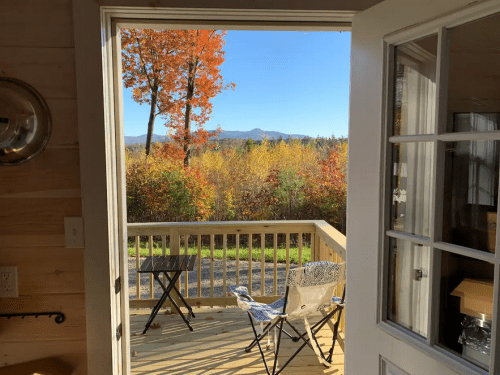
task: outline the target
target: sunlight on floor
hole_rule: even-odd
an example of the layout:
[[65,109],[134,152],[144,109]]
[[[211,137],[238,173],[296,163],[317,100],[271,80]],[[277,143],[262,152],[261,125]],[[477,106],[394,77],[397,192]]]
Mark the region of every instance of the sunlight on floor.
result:
[[[130,318],[131,331],[132,373],[137,374],[149,374],[153,375],[168,374],[266,374],[258,348],[254,348],[249,354],[244,349],[251,341],[253,336],[251,327],[246,313],[236,308],[199,308],[194,311],[197,316],[190,321],[194,331],[191,333],[178,315],[167,315],[160,312],[146,335],[141,334],[149,314],[149,310],[132,310]],[[340,347],[336,345],[332,367],[328,368],[320,364],[313,351],[306,346],[288,366],[282,374],[327,374],[344,375],[344,356]],[[301,345],[288,338],[284,338],[280,350],[281,364]],[[332,334],[331,330],[326,325],[319,335],[319,344],[330,347]],[[266,352],[268,365],[272,366],[272,350]],[[303,324],[298,324],[299,331],[303,331]]]

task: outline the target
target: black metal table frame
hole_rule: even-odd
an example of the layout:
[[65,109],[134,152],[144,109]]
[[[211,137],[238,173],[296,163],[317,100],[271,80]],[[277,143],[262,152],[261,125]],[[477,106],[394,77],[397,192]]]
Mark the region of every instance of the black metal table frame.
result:
[[[193,331],[193,329],[189,323],[191,319],[195,317],[191,306],[186,302],[184,298],[175,285],[180,276],[186,269],[180,269],[173,271],[139,271],[142,273],[147,273],[145,272],[153,273],[155,280],[159,283],[162,288],[164,292],[160,298],[158,302],[153,308],[149,318],[144,329],[143,334],[147,332],[166,299],[169,298],[171,304],[176,310],[182,318],[190,330]],[[172,288],[176,292],[185,306],[188,310],[188,314],[187,317],[183,314],[179,306],[171,296]],[[167,287],[164,285],[159,276],[161,274],[165,275],[169,283]],[[174,273],[173,277],[169,277],[168,272]]]

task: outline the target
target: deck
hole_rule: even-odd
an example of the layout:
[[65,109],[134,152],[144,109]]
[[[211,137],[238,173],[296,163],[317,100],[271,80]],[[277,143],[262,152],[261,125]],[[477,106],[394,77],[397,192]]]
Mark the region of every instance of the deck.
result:
[[[217,308],[203,307],[194,309],[196,317],[190,322],[194,329],[191,333],[178,315],[167,315],[161,311],[145,336],[141,334],[149,314],[149,310],[131,310],[130,320],[131,330],[131,366],[133,375],[146,374],[152,375],[169,374],[235,374],[266,374],[258,348],[253,349],[249,354],[243,350],[253,337],[252,330],[246,314],[238,308]],[[306,346],[288,366],[282,374],[327,374],[344,375],[344,356],[340,347],[336,345],[332,367],[328,368],[319,363],[313,351]],[[281,364],[300,345],[285,337],[282,342],[280,352]],[[327,324],[321,332],[319,342],[326,347],[331,344],[332,332]],[[269,363],[272,367],[271,351],[269,351]],[[299,331],[303,332],[303,324],[298,324]]]

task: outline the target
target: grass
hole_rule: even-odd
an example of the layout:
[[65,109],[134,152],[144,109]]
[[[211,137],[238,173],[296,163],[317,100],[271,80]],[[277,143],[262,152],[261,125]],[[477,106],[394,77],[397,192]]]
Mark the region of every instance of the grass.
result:
[[[289,251],[290,263],[298,263],[299,253],[298,247],[290,247]],[[311,262],[311,251],[310,247],[302,246],[302,263]],[[141,257],[149,256],[149,248],[147,242],[141,241],[139,253]],[[265,262],[274,262],[274,248],[265,248]],[[286,248],[277,248],[277,262],[286,262]],[[228,247],[226,252],[227,260],[236,260],[236,247]],[[241,260],[248,261],[249,256],[248,248],[244,248],[240,247],[239,252],[239,259]],[[261,261],[261,248],[252,248],[252,259],[256,261]],[[153,242],[153,255],[162,255],[161,242]],[[128,253],[129,257],[135,257],[136,254],[135,243],[128,243]],[[210,258],[210,248],[206,246],[202,246],[201,251],[201,258]],[[223,249],[216,248],[214,251],[214,259],[223,259]],[[188,249],[188,253],[194,255],[198,253],[197,247],[190,246]],[[167,247],[166,251],[166,255],[169,255],[169,250]],[[180,253],[184,254],[184,248],[182,248]]]

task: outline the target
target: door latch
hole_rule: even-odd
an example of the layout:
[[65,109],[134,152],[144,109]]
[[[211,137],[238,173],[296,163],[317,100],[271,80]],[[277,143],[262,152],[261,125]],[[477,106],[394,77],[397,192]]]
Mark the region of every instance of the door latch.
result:
[[424,277],[427,277],[427,273],[425,269],[414,269],[414,280],[417,281],[422,281],[420,280]]

